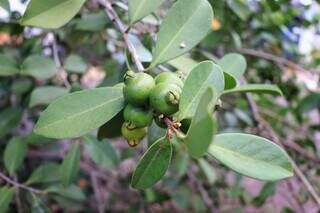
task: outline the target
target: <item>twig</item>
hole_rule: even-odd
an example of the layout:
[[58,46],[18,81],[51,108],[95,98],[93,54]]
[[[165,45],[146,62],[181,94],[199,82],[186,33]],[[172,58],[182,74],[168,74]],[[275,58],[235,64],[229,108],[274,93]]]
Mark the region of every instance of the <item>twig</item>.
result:
[[128,49],[137,68],[140,72],[144,71],[144,68],[134,47],[129,38],[129,33],[128,35],[129,28],[126,27],[120,19],[116,12],[113,8],[111,3],[107,0],[98,0],[99,4],[103,6],[105,9],[105,11],[110,20],[111,20],[118,29],[122,35]]
[[33,193],[40,194],[44,194],[44,192],[40,190],[30,187],[27,186],[14,181],[14,180],[11,179],[5,175],[1,172],[0,173],[0,178],[7,182],[8,183],[14,186],[14,187],[23,189]]
[[55,36],[54,33],[51,32],[47,34],[52,37],[52,46],[53,58],[56,66],[58,70],[58,74],[61,79],[62,79],[64,84],[66,88],[70,89],[71,87],[71,86],[67,78],[68,76],[67,72],[65,70],[62,65],[59,55],[59,53],[57,41]]
[[243,48],[242,48],[235,50],[238,51],[240,53],[253,56],[256,57],[262,58],[264,59],[278,63],[288,67],[291,67],[304,72],[315,72],[314,70],[310,70],[310,71],[304,68],[298,64],[294,62],[284,58],[268,53],[258,50]]
[[[15,199],[17,207],[17,209],[18,213],[24,212],[22,211],[23,207],[22,209],[22,204],[20,198],[20,191],[18,187],[16,190],[15,197]],[[14,177],[14,181],[17,182],[18,180],[16,174]]]
[[201,183],[198,182],[196,177],[191,168],[188,172],[187,175],[189,179],[195,186],[198,191],[199,191],[202,198],[209,211],[207,212],[214,212],[214,206],[212,201],[209,196],[207,191],[204,188]]
[[95,172],[93,171],[90,172],[90,177],[94,193],[96,202],[97,204],[98,211],[99,213],[103,213],[104,211],[104,204],[102,198],[103,200],[102,195],[100,189],[98,178]]
[[[266,130],[273,141],[281,146],[283,146],[283,144],[280,138],[270,125],[260,116],[259,109],[251,94],[246,94],[249,105],[253,114],[254,119],[258,125],[261,131],[262,130]],[[289,160],[292,165],[295,172],[307,190],[315,201],[318,206],[320,207],[320,198],[314,188],[309,181],[305,176],[300,169],[296,164],[293,159],[289,156]]]

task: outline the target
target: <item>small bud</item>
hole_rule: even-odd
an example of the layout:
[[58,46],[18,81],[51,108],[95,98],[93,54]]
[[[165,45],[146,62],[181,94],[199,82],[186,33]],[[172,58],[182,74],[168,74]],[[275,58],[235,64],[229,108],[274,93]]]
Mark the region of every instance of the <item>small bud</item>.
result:
[[131,147],[135,147],[141,142],[138,140],[127,140],[128,145]]

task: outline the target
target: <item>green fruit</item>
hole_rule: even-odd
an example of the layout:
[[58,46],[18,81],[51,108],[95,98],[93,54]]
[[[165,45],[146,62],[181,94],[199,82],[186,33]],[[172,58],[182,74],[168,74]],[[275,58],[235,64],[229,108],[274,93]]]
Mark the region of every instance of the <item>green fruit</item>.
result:
[[170,115],[173,114],[178,111],[179,105],[179,101],[181,92],[181,88],[174,84],[161,83],[156,85],[157,86],[152,89],[150,96],[150,106],[158,112],[166,115]]
[[124,117],[125,121],[131,122],[133,125],[139,128],[141,127],[145,127],[151,124],[153,117],[153,115],[152,110],[145,108],[140,107],[136,107],[130,104],[129,104],[125,107],[124,112]]
[[127,142],[130,147],[134,147],[138,145],[143,138],[144,138],[147,133],[147,128],[139,128],[135,127],[131,124],[128,122],[124,122],[121,129],[121,132],[123,136],[127,141]]
[[125,83],[125,85],[123,90],[124,96],[127,102],[133,105],[137,106],[141,106],[147,104],[149,99],[150,93],[150,91],[154,88],[155,84],[153,77],[145,73],[133,73],[132,71],[128,71],[124,77]]
[[170,72],[163,72],[159,74],[155,79],[155,83],[158,84],[162,83],[171,84],[175,84],[181,88],[182,89],[184,84],[182,80],[179,77],[179,76],[174,73]]

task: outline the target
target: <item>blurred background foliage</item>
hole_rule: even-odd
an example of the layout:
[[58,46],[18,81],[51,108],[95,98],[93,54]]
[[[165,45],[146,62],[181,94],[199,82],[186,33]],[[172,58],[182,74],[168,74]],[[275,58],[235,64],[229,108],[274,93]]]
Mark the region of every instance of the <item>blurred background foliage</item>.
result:
[[[298,212],[318,213],[320,207],[297,176],[282,181],[266,183],[238,175],[221,166],[213,159],[202,159],[196,162],[184,154],[174,155],[174,162],[165,178],[153,188],[143,191],[136,191],[129,187],[131,174],[142,152],[147,146],[146,142],[136,150],[131,150],[121,138],[105,139],[102,143],[91,137],[86,137],[81,151],[96,156],[90,161],[82,154],[81,163],[81,173],[77,176],[74,184],[66,188],[59,184],[57,172],[61,161],[70,147],[70,143],[65,140],[59,142],[34,135],[31,130],[41,111],[55,99],[67,93],[89,88],[114,85],[119,82],[127,69],[125,47],[120,35],[96,1],[87,1],[82,9],[73,20],[63,27],[53,31],[21,26],[17,23],[26,8],[27,0],[10,0],[10,5],[1,0],[0,5],[0,171],[5,174],[5,165],[10,163],[10,175],[16,181],[45,191],[48,195],[42,195],[21,189],[10,204],[9,212],[15,212],[22,209],[30,209],[34,212],[94,212],[103,209],[107,212]],[[196,61],[210,59],[215,61],[230,52],[237,52],[245,56],[248,66],[244,81],[255,83],[273,83],[278,85],[284,93],[284,97],[259,96],[253,95],[261,117],[274,132],[311,184],[314,191],[320,195],[320,116],[319,112],[320,102],[319,78],[320,60],[320,1],[310,0],[210,0],[215,12],[215,18],[212,22],[212,31],[202,42],[187,55],[170,62],[164,69],[189,70]],[[224,97],[218,112],[220,132],[245,132],[254,133],[272,139],[269,133],[259,126],[245,95],[233,94]],[[167,1],[157,12],[135,25],[130,38],[136,48],[142,62],[149,63],[152,57],[150,53],[160,21],[173,1]],[[127,1],[114,0],[113,4],[122,20],[127,21]],[[0,200],[5,199],[1,194],[11,195],[5,181],[1,180]],[[4,72],[9,66],[14,76]],[[120,123],[121,118],[115,118],[114,123]],[[147,136],[152,140],[154,135]],[[100,139],[105,137],[100,134]],[[156,134],[156,128],[152,133]]]

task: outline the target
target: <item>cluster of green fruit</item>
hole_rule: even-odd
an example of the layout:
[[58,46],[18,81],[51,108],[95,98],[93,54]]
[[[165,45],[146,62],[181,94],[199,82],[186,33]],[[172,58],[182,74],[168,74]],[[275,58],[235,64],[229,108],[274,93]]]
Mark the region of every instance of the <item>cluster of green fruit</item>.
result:
[[179,75],[171,72],[165,72],[161,73],[154,78],[150,75],[145,73],[136,73],[132,71],[128,71],[124,77],[124,81],[125,85],[123,91],[124,97],[127,103],[127,105],[124,110],[124,119],[125,121],[122,126],[121,131],[123,136],[127,141],[129,146],[133,147],[139,144],[146,134],[148,126],[152,123],[153,119],[160,127],[165,128],[166,126],[164,119],[165,118],[170,116],[177,112],[179,108],[179,100],[183,85],[183,81]]

